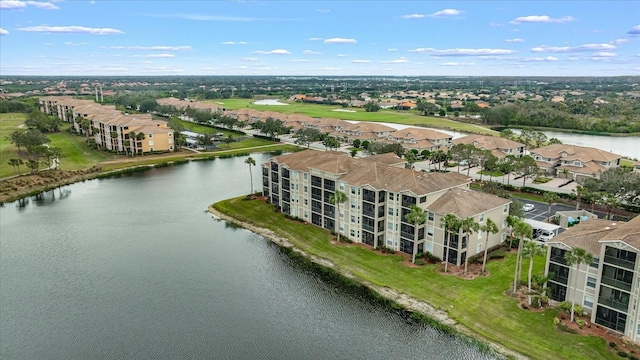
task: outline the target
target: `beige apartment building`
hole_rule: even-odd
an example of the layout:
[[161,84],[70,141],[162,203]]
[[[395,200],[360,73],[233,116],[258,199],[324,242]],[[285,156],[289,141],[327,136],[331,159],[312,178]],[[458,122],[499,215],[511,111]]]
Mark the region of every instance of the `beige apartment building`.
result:
[[[548,242],[548,250],[545,274],[551,276],[546,286],[551,288],[551,298],[556,301],[572,301],[583,306],[585,312],[589,313],[592,322],[612,330],[625,336],[636,343],[640,343],[640,310],[638,302],[640,295],[640,235],[640,215],[628,222],[616,222],[600,219],[590,219],[570,228]],[[594,261],[590,264],[582,264],[578,269],[575,265],[568,267],[564,254],[577,247],[584,248],[593,255]]]
[[451,140],[453,144],[470,144],[480,149],[489,150],[495,156],[500,159],[510,155],[517,157],[523,157],[525,145],[521,143],[508,139],[497,137],[482,135],[472,134],[456,139]]
[[[428,252],[455,265],[462,265],[468,257],[484,252],[485,234],[479,233],[466,234],[459,230],[447,243],[440,219],[447,214],[452,213],[461,218],[471,217],[482,224],[490,218],[498,225],[500,232],[489,236],[489,248],[498,245],[505,240],[508,231],[506,224],[510,201],[493,195],[469,190],[471,179],[458,173],[423,172],[404,168],[404,161],[393,154],[385,154],[361,158],[352,158],[343,153],[307,150],[275,157],[262,166],[263,193],[271,203],[285,213],[326,229],[337,232],[354,242],[376,247],[386,247],[412,255],[423,252]],[[414,225],[406,220],[406,216],[413,204],[426,212],[426,223]],[[330,198],[338,190],[346,195],[347,199],[343,204],[331,204]]]
[[619,167],[621,156],[616,154],[595,148],[563,144],[554,144],[531,150],[530,152],[540,169],[548,174],[565,177],[572,178],[577,181],[589,177],[597,177],[599,173],[611,168]]

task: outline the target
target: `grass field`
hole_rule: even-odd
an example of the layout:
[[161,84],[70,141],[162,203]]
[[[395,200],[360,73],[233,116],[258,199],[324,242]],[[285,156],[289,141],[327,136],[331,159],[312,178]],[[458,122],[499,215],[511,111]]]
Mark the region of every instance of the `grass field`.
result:
[[[425,301],[442,310],[447,311],[452,318],[478,334],[532,358],[541,359],[616,359],[615,355],[608,350],[604,338],[575,335],[555,330],[553,322],[557,310],[551,309],[542,312],[535,312],[519,309],[516,300],[504,294],[513,280],[515,256],[512,252],[503,260],[493,261],[488,264],[490,276],[467,280],[442,274],[439,265],[429,265],[418,268],[411,268],[403,264],[402,257],[398,255],[382,255],[359,246],[335,246],[330,243],[330,235],[324,230],[315,226],[285,219],[283,214],[274,212],[271,206],[261,201],[243,201],[240,197],[220,202],[212,205],[218,210],[242,221],[266,228],[291,240],[296,246],[311,254],[330,259],[340,267],[376,285],[389,287]],[[544,265],[544,258],[536,258],[534,264],[534,272],[541,272]],[[528,269],[528,260],[524,260],[524,269]]]
[[444,118],[421,116],[414,112],[408,111],[382,110],[375,112],[367,112],[363,109],[357,108],[351,108],[347,109],[356,112],[333,111],[342,108],[338,106],[300,103],[291,103],[288,105],[257,105],[253,104],[253,100],[247,99],[222,99],[220,100],[209,100],[204,102],[221,104],[226,108],[231,109],[250,108],[262,111],[273,111],[288,114],[296,113],[318,118],[322,117],[361,121],[393,123],[406,125],[431,127],[463,132],[468,132],[481,133],[491,135],[497,135],[497,132],[480,126],[455,121]]

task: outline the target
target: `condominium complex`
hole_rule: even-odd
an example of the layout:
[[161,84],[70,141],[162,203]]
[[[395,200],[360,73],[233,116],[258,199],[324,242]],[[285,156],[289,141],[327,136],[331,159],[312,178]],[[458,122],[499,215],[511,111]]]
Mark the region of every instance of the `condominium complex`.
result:
[[[499,245],[505,239],[508,231],[506,219],[509,212],[509,200],[468,189],[471,179],[458,173],[421,172],[405,168],[403,160],[391,153],[362,158],[353,158],[343,153],[306,150],[300,152],[274,157],[262,166],[263,194],[268,197],[271,203],[285,213],[326,229],[337,232],[354,242],[366,244],[373,247],[386,247],[412,255],[422,252],[428,252],[455,265],[464,264],[467,258],[484,251],[486,234],[476,232],[468,234],[458,230],[446,241],[441,219],[447,214],[454,214],[461,219],[470,218],[483,225],[490,218],[500,228],[498,233],[489,235],[488,247]],[[421,224],[413,224],[405,219],[413,204],[426,212],[426,221]],[[329,199],[338,191],[346,195],[346,202],[332,204]]]
[[[152,114],[124,114],[111,105],[101,105],[89,100],[83,100],[62,96],[40,98],[39,102],[41,111],[47,114],[56,116],[63,121],[70,122],[78,133],[84,133],[93,138],[98,146],[113,151],[137,154],[152,152],[174,151],[174,137],[173,130],[168,127],[165,121],[152,120]],[[81,124],[84,119],[89,124]]]
[[[640,310],[637,305],[640,291],[640,215],[627,223],[598,219],[590,219],[570,228],[549,242],[545,275],[551,276],[546,285],[551,289],[551,298],[556,301],[572,301],[583,306],[584,311],[591,314],[591,322],[598,324],[622,334],[635,342],[640,342]],[[590,264],[583,264],[578,268],[567,265],[565,254],[577,247],[584,248],[593,255],[594,261]]]

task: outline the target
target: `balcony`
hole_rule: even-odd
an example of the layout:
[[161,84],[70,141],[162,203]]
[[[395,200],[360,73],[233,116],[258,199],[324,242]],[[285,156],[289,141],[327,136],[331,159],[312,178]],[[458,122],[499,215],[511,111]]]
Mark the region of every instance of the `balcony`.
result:
[[312,206],[311,208],[312,212],[320,214],[322,213],[322,208],[319,206]]
[[611,286],[615,288],[620,289],[627,291],[631,291],[631,287],[632,287],[631,283],[615,279],[615,278],[605,276],[601,276],[601,283],[604,284]]
[[363,223],[362,225],[362,229],[365,230],[370,231],[371,233],[375,232],[374,226],[366,224]]
[[290,177],[290,171],[288,169],[284,168],[282,170],[282,177],[286,179],[289,179]]
[[375,193],[371,192],[368,192],[367,194],[366,190],[363,194],[363,200],[370,203],[375,203]]
[[415,197],[411,197],[404,195],[402,197],[402,206],[408,208],[413,205],[416,205],[416,199]]
[[324,182],[324,186],[325,190],[335,191],[335,181],[327,179],[325,179]]
[[601,297],[598,298],[598,303],[615,309],[620,310],[626,313],[628,310],[628,298],[626,303],[621,301],[609,298]]
[[633,270],[635,267],[635,263],[636,262],[627,260],[614,257],[609,255],[605,255],[604,261],[607,263]]
[[564,256],[558,255],[554,255],[552,254],[549,261],[564,265],[566,265],[566,258],[565,260]]
[[314,176],[312,176],[311,179],[311,185],[317,187],[321,188],[322,186],[322,179],[318,177]]
[[403,231],[402,230],[400,234],[401,236],[401,237],[406,239],[413,240],[414,240],[414,234],[409,232]]
[[290,188],[290,181],[287,179],[283,179],[282,188],[286,190],[289,190]]

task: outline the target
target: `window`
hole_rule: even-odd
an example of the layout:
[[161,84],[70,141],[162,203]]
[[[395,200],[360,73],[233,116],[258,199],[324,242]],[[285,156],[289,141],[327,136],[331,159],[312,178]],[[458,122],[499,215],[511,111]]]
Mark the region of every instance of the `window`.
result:
[[393,231],[394,225],[393,223],[389,222],[388,223],[388,229],[389,231]]
[[434,213],[430,212],[428,214],[428,221],[434,221]]
[[476,253],[480,253],[482,250],[482,243],[478,243],[477,246]]
[[308,218],[308,212],[306,211],[304,211],[304,218]]
[[350,203],[351,209],[355,209],[356,205],[354,201],[351,201]]
[[394,212],[394,209],[391,207],[389,207],[388,210],[388,215],[393,216]]
[[585,295],[584,298],[583,305],[589,307],[593,307],[593,302],[594,300],[592,296]]
[[587,287],[594,288],[595,288],[596,284],[596,278],[589,276],[587,278]]
[[307,206],[308,204],[308,199],[304,199],[304,205]]
[[351,215],[350,219],[352,223],[355,223],[355,216],[353,215]]
[[[172,133],[168,133],[168,136],[171,137],[172,137]],[[126,130],[127,128],[128,127],[123,128]]]
[[420,196],[420,203],[422,203],[426,202],[427,197],[426,196],[422,196],[421,198]]
[[392,200],[390,201],[394,200],[394,194],[390,192],[389,195],[389,200]]
[[508,224],[507,219],[503,219],[502,223],[502,227],[503,229],[507,227]]
[[581,162],[579,160],[575,160],[577,161],[574,161],[574,165],[579,166],[581,165]]
[[149,151],[152,152],[154,151],[154,148],[150,148]]
[[425,250],[428,252],[433,252],[433,243],[426,242],[428,243],[425,244]]
[[483,213],[482,212],[479,216],[479,221],[480,223],[484,222],[484,218],[485,214]]
[[502,233],[501,236],[501,242],[504,242],[506,238],[506,233]]
[[598,268],[599,266],[599,259],[595,257],[594,256],[592,263],[590,265],[591,267]]
[[152,138],[153,136],[153,134],[149,133],[148,136],[148,138]]
[[149,146],[153,146],[154,145],[154,141],[153,140],[149,140]]
[[355,230],[351,229],[350,231],[350,235],[351,237],[355,237]]
[[308,179],[308,173],[304,173],[303,175],[303,179],[306,180]]
[[342,182],[340,182],[339,185],[340,190],[344,191],[345,189],[345,184]]
[[483,231],[481,230],[479,230],[478,233],[478,239],[482,239],[483,235]]
[[503,208],[503,213],[507,213],[509,209],[509,205],[507,204],[508,205],[504,205]]
[[351,194],[355,195],[356,193],[356,188],[355,187],[351,187]]
[[432,227],[428,227],[427,229],[427,233],[429,236],[433,236],[434,234],[434,228]]

